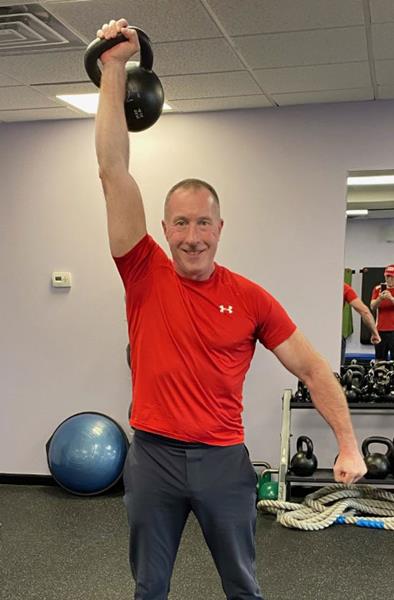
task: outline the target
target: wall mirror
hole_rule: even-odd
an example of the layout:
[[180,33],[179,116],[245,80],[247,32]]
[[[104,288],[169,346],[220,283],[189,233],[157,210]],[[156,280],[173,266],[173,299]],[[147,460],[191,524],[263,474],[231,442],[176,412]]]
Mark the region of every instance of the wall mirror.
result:
[[[348,171],[346,207],[345,268],[344,278],[368,307],[370,306],[371,293],[374,286],[384,281],[384,267],[394,262],[394,170],[379,171]],[[371,360],[375,358],[375,348],[370,342],[370,333],[355,310],[344,304],[342,333],[346,340],[345,362],[355,358],[363,360]]]

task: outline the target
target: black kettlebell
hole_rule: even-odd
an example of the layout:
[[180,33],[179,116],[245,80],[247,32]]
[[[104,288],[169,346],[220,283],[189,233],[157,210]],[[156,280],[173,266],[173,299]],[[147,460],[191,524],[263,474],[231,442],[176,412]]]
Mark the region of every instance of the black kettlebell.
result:
[[[299,436],[296,443],[297,453],[292,457],[290,465],[291,471],[298,476],[311,476],[317,468],[318,464],[316,456],[313,453],[313,444],[311,439],[306,436]],[[303,450],[304,443],[306,447],[306,451]]]
[[358,364],[356,359],[353,359],[350,363],[350,368],[353,372],[357,372],[358,371],[363,377],[365,374],[365,367],[362,365]]
[[[390,458],[394,453],[394,446],[390,439],[379,436],[372,436],[365,439],[362,444],[362,451],[365,463],[368,470],[367,474],[365,476],[366,478],[383,479],[390,473]],[[388,449],[386,454],[376,453],[369,453],[369,446],[374,443],[379,443],[385,445]]]
[[389,461],[391,472],[393,476],[394,474],[394,437],[393,439],[393,450],[390,452],[389,452],[387,456]]
[[[126,65],[127,76],[125,101],[124,105],[128,130],[135,132],[142,131],[153,125],[161,115],[164,102],[164,92],[160,80],[152,70],[153,62],[153,54],[150,40],[146,33],[137,27],[129,27],[137,32],[140,45],[140,62],[139,66],[129,61]],[[98,60],[103,53],[118,44],[128,40],[120,32],[117,37],[109,40],[97,38],[90,43],[85,52],[84,59],[85,68],[89,77],[96,86],[100,88],[101,76],[101,71],[98,64]]]
[[305,388],[303,382],[300,380],[299,380],[297,385],[297,389],[295,393],[294,392],[293,400],[297,402],[304,402],[305,400],[304,396],[305,390]]
[[345,385],[344,391],[347,398],[348,402],[358,402],[361,392],[360,388],[354,384],[359,382],[358,378],[352,370],[348,370],[342,379]]

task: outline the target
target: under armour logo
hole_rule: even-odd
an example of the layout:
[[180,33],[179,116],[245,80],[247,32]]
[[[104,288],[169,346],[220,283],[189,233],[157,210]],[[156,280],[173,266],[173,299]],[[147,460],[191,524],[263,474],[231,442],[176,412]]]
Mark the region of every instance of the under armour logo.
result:
[[221,313],[228,312],[230,314],[234,313],[233,312],[233,307],[230,305],[226,307],[224,305],[220,305],[219,308]]

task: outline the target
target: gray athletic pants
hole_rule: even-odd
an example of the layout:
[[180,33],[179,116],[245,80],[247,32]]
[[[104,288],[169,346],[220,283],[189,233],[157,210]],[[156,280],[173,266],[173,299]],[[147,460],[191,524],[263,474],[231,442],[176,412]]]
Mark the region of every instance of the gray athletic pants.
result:
[[255,567],[256,485],[256,474],[251,463],[245,446],[241,444],[224,447],[185,443],[140,431],[136,431],[129,450],[124,469],[125,502],[130,530],[130,565],[136,584],[135,600],[167,600],[172,572],[180,540],[189,512],[193,511],[198,520],[220,576],[227,600],[263,600],[256,578]]

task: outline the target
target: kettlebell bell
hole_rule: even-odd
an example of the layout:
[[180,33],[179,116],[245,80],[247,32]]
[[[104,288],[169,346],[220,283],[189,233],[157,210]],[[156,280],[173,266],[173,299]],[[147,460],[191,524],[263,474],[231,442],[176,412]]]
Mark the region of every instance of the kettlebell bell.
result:
[[387,456],[389,461],[391,472],[394,477],[394,437],[393,439],[393,450],[390,452],[389,452]]
[[[291,471],[298,476],[311,476],[317,468],[318,464],[316,456],[313,453],[313,444],[311,439],[306,436],[299,436],[296,443],[297,453],[292,457],[290,465]],[[304,443],[306,447],[306,451],[303,450]]]
[[276,500],[278,497],[278,482],[271,479],[272,473],[278,473],[278,471],[273,469],[266,469],[261,475],[259,479],[258,486],[258,500]]
[[[365,476],[366,478],[383,479],[390,473],[390,458],[394,453],[394,446],[390,439],[378,436],[372,436],[365,439],[362,444],[362,452],[364,457],[364,461],[368,470]],[[379,443],[385,445],[388,449],[386,454],[377,453],[369,453],[369,446],[374,443]]]
[[[142,131],[152,126],[161,115],[164,102],[164,92],[160,80],[152,70],[153,62],[153,53],[150,40],[146,33],[137,27],[129,27],[137,32],[140,45],[140,61],[139,66],[130,61],[126,65],[127,76],[124,108],[128,130],[135,132]],[[103,53],[118,44],[128,40],[120,32],[116,37],[108,40],[97,38],[90,43],[85,52],[84,59],[85,68],[89,77],[96,86],[100,88],[101,76],[101,71],[98,64],[98,60]]]
[[352,370],[348,370],[344,376],[343,381],[345,385],[344,391],[347,398],[348,402],[353,403],[358,401],[361,392],[358,386],[354,385],[355,381],[359,381],[355,374]]

